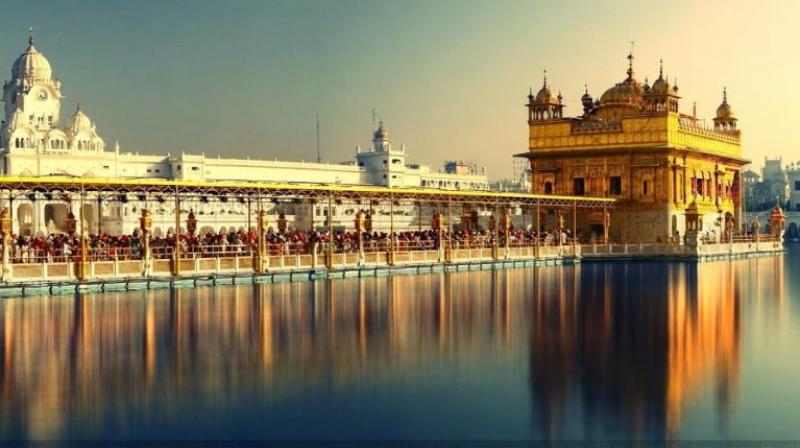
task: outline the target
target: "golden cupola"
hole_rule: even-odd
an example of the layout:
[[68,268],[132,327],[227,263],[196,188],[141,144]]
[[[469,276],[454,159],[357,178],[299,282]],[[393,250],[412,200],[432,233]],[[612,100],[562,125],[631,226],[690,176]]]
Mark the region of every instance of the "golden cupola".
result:
[[629,61],[629,67],[627,71],[627,78],[621,82],[616,84],[604,92],[601,96],[597,112],[600,118],[607,119],[619,119],[625,116],[633,113],[637,113],[641,110],[642,98],[644,91],[644,87],[634,78],[633,63],[634,58],[631,52],[627,57]]
[[670,86],[667,79],[663,74],[663,61],[660,61],[659,73],[659,77],[653,84],[651,88],[649,93],[655,95],[665,95],[670,93]]
[[727,99],[727,88],[723,87],[723,100],[716,112],[716,116],[713,121],[715,129],[720,130],[736,131],[736,126],[737,118],[734,117],[733,111]]
[[678,100],[681,98],[677,95],[678,89],[676,85],[671,86],[663,72],[663,60],[659,60],[659,76],[650,88],[646,90],[645,94],[643,98],[644,104],[644,111],[650,113],[662,113],[669,112],[678,113]]
[[534,98],[531,92],[528,96],[528,102],[527,106],[529,113],[529,122],[557,119],[563,118],[563,98],[560,91],[557,96],[553,95],[547,80],[547,72],[544,70],[543,85]]

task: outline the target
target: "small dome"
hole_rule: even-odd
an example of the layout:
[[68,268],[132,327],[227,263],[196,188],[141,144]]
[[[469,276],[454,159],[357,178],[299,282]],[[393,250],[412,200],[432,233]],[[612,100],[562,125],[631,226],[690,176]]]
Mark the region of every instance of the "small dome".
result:
[[589,94],[588,89],[588,85],[585,85],[585,91],[581,98],[582,103],[592,103],[593,99],[591,95]]
[[663,76],[659,76],[659,77],[653,84],[651,88],[650,93],[657,95],[662,95],[670,93],[670,86],[667,80]]
[[12,78],[19,79],[51,80],[52,74],[52,70],[49,61],[33,46],[33,36],[29,36],[29,44],[27,48],[17,59],[14,63],[12,69]]
[[727,91],[724,87],[723,94],[723,101],[717,109],[716,113],[717,119],[730,119],[734,117],[733,112],[731,107],[727,101]]
[[554,104],[558,103],[558,99],[554,96],[549,88],[547,81],[547,73],[548,72],[544,71],[543,84],[542,88],[538,92],[536,96],[536,102],[540,104]]
[[536,103],[546,104],[557,103],[557,99],[552,93],[547,85],[544,85],[539,91],[536,96]]
[[387,130],[384,127],[383,121],[380,121],[379,126],[379,128],[375,131],[374,136],[374,140],[388,140],[389,135]]
[[78,132],[86,130],[91,131],[94,129],[94,125],[88,116],[82,112],[79,105],[71,118],[69,124],[69,129],[72,134],[77,134]]

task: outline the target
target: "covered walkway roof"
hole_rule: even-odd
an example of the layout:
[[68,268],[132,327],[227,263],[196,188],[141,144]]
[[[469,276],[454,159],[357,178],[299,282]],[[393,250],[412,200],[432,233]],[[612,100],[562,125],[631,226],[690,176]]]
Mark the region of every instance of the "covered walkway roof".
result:
[[547,207],[607,208],[613,206],[615,199],[594,197],[574,196],[538,195],[522,193],[463,190],[448,190],[424,188],[394,188],[374,186],[256,182],[239,181],[235,182],[226,181],[216,182],[155,179],[120,179],[69,177],[0,177],[0,199],[23,196],[30,193],[88,193],[112,196],[130,193],[137,195],[173,195],[177,193],[183,196],[223,196],[280,199],[318,199],[327,198],[355,200],[389,200],[434,203],[476,203],[536,205]]

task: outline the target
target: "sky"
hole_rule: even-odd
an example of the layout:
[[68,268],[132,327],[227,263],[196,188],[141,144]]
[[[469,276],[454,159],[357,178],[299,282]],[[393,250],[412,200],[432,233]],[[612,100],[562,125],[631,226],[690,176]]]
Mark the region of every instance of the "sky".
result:
[[322,160],[334,162],[351,160],[356,146],[368,147],[374,130],[373,114],[384,121],[394,144],[405,144],[411,161],[438,167],[447,159],[468,160],[486,168],[492,180],[512,175],[512,155],[527,150],[526,97],[529,87],[539,90],[545,68],[551,85],[565,96],[566,115],[579,115],[584,83],[595,98],[625,77],[626,57],[634,40],[634,69],[639,80],[657,78],[659,59],[663,57],[665,74],[679,82],[682,112],[690,113],[696,101],[698,116],[712,119],[725,85],[742,132],[745,155],[759,168],[765,156],[782,156],[785,163],[798,160],[800,87],[790,80],[799,76],[800,2],[793,0],[748,1],[684,0],[654,1],[391,0],[293,0],[289,1],[247,0],[84,0],[78,1],[4,0],[0,22],[0,78],[9,79],[12,63],[26,46],[29,26],[34,28],[36,47],[48,58],[63,86],[62,122],[79,101],[110,148],[118,140],[122,150],[151,154],[185,152],[238,157],[310,161],[316,159],[315,115],[319,113]]

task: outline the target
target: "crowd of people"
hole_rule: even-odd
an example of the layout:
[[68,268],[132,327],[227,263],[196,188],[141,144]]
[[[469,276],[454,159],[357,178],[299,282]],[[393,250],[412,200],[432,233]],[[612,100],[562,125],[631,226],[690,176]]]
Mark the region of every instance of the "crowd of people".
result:
[[[498,234],[487,230],[442,232],[441,238],[436,230],[393,232],[394,238],[390,243],[389,233],[384,231],[368,231],[362,233],[363,251],[368,252],[386,251],[392,243],[396,251],[423,250],[436,250],[443,244],[458,248],[492,247],[497,239],[497,245],[506,245],[506,236],[502,231]],[[358,233],[354,231],[334,231],[332,241],[328,231],[296,231],[279,233],[270,231],[265,234],[265,244],[269,255],[308,254],[315,250],[322,253],[328,250],[328,244],[333,244],[332,250],[337,253],[355,252],[359,250]],[[253,255],[258,249],[258,240],[256,231],[239,230],[235,232],[210,232],[202,235],[184,234],[179,236],[179,252],[184,258]],[[62,233],[48,235],[28,236],[12,236],[11,260],[18,263],[63,262],[80,258],[82,247],[79,236]],[[145,245],[141,233],[136,232],[130,235],[88,234],[86,243],[88,259],[96,261],[138,259],[142,258]],[[559,234],[521,230],[511,230],[508,234],[508,245],[515,246],[539,244],[544,245],[568,244],[572,236],[567,229]],[[175,248],[175,234],[150,237],[149,246],[153,258],[172,258]]]

